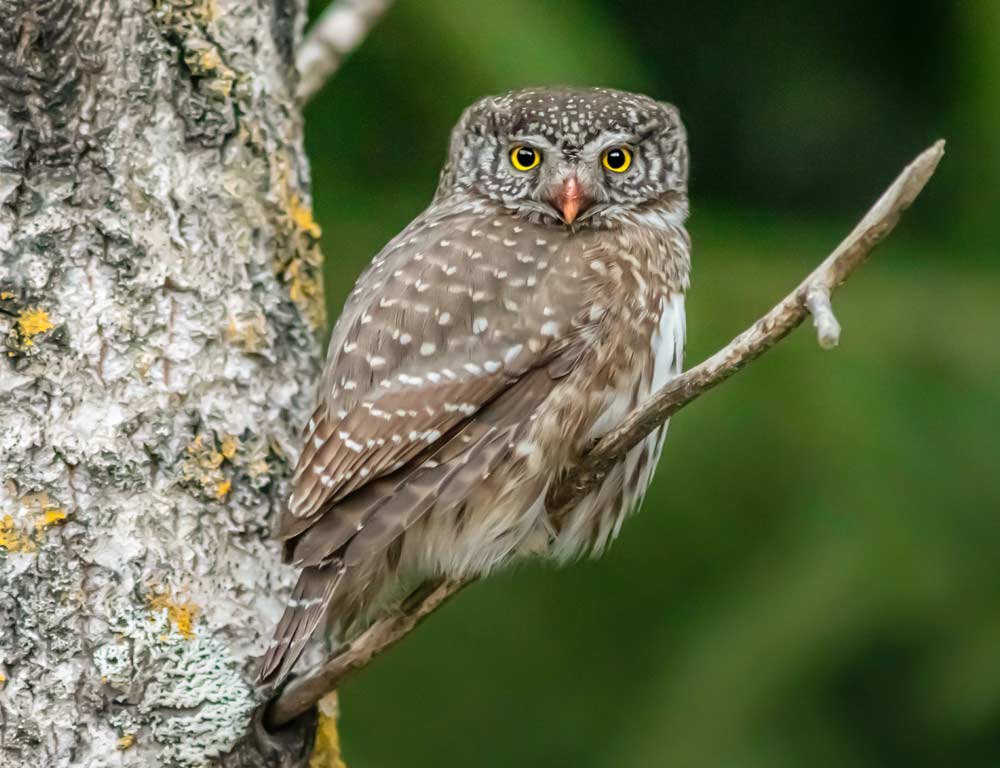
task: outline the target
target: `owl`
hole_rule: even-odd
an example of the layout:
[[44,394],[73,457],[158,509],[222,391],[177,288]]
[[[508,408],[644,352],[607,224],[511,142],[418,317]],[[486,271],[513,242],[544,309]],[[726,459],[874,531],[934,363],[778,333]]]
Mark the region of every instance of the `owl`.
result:
[[332,334],[317,404],[305,430],[291,495],[278,527],[286,560],[300,569],[297,585],[260,666],[259,683],[275,685],[286,677],[323,619],[332,635],[344,640],[398,601],[407,586],[433,577],[478,578],[518,558],[541,556],[562,561],[601,554],[642,499],[660,455],[666,424],[628,452],[596,489],[568,510],[549,509],[546,495],[595,440],[618,424],[631,409],[681,371],[691,244],[686,230],[688,158],[685,130],[675,107],[643,96],[607,89],[540,88],[484,98],[467,109],[454,129],[438,187],[430,206],[384,248],[357,281]]

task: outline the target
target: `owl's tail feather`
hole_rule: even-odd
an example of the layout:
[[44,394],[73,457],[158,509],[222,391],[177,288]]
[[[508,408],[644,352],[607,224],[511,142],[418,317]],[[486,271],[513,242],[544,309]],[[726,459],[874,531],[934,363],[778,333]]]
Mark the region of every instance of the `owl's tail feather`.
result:
[[275,631],[273,639],[261,661],[256,680],[258,685],[278,685],[288,676],[320,621],[322,620],[345,571],[343,564],[339,561],[303,568],[288,605]]

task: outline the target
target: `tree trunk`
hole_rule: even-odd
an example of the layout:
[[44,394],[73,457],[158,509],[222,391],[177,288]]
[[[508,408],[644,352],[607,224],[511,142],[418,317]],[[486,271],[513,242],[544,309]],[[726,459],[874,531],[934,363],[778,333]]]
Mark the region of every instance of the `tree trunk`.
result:
[[289,577],[268,537],[268,523],[285,493],[298,430],[306,419],[318,363],[317,332],[323,323],[318,229],[310,214],[293,55],[303,20],[304,0],[0,0],[0,331],[6,343],[0,367],[0,766],[266,766],[300,764],[307,735],[303,727],[278,744],[253,726],[252,666],[278,614]]

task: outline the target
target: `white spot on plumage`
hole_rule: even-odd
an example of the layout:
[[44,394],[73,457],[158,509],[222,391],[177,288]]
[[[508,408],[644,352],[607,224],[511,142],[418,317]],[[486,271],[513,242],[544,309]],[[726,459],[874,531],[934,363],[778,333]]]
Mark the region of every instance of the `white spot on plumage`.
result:
[[500,370],[502,366],[500,362],[491,360],[488,360],[484,362],[483,366],[486,371],[490,373],[494,373]]
[[488,322],[487,318],[483,317],[476,317],[473,322],[472,328],[475,334],[480,334],[486,331],[488,327]]
[[412,336],[407,333],[402,333],[399,337],[399,343],[404,346],[409,345],[412,340]]
[[443,326],[449,325],[451,321],[451,314],[448,312],[442,312],[438,318],[438,323]]
[[481,375],[482,371],[481,367],[474,363],[470,362],[464,364],[464,369],[470,373],[474,375]]
[[429,342],[425,342],[421,344],[419,351],[422,356],[430,356],[434,354],[436,350],[436,344]]
[[363,445],[349,438],[344,441],[345,446],[352,451],[356,453],[361,453],[363,449]]

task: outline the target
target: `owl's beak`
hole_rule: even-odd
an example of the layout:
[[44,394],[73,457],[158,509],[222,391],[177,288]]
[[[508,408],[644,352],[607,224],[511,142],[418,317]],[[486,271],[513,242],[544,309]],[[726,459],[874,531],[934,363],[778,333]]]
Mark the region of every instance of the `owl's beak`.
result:
[[578,178],[574,175],[570,175],[563,182],[559,191],[552,200],[554,207],[561,212],[563,218],[567,224],[572,224],[579,214],[589,206],[591,201],[584,193]]

